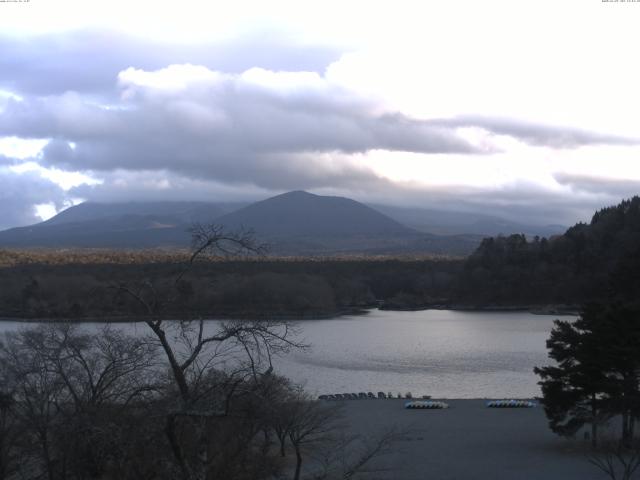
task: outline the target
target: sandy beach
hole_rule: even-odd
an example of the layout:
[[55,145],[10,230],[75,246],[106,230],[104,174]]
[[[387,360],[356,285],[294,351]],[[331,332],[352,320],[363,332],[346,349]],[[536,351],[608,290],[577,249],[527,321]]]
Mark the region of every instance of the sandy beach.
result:
[[608,478],[587,461],[588,442],[581,440],[568,440],[558,437],[550,431],[542,408],[498,409],[486,408],[486,400],[445,400],[451,408],[443,410],[407,410],[403,408],[405,399],[365,400],[343,401],[345,418],[352,431],[365,435],[375,435],[394,425],[410,431],[397,442],[397,450],[377,463],[389,468],[388,472],[375,474],[365,478],[408,480],[476,480],[480,479],[501,480],[596,480]]

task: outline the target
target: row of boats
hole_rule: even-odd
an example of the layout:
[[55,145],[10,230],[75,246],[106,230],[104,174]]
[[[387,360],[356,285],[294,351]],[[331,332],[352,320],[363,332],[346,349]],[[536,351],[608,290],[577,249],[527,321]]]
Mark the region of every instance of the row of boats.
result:
[[487,402],[486,406],[489,408],[532,408],[536,407],[536,403],[532,401],[526,400],[519,400],[511,399],[509,400],[495,400]]
[[[346,400],[369,399],[379,399],[402,398],[412,398],[411,393],[407,393],[404,397],[400,394],[395,398],[392,393],[385,394],[384,392],[377,392],[377,396],[372,392],[360,392],[358,393],[327,394],[320,395],[318,398],[321,400]],[[422,396],[423,399],[428,399],[432,397],[424,395],[426,396]]]
[[[319,400],[347,400],[370,399],[382,399],[403,398],[400,393],[396,398],[390,393],[379,392],[375,396],[373,392],[361,392],[357,393],[325,394],[318,396]],[[426,395],[422,396],[422,400],[414,400],[410,392],[403,397],[409,400],[403,406],[407,409],[445,409],[450,407],[446,402],[429,400],[431,397]],[[491,400],[486,403],[486,408],[531,408],[536,407],[536,402],[528,400],[504,399],[506,400]]]
[[[508,400],[498,400],[488,401],[486,405],[489,408],[532,408],[536,406],[535,402],[527,400],[519,400],[512,399]],[[447,403],[440,401],[432,401],[417,400],[406,402],[404,406],[407,409],[445,409],[450,407]]]
[[404,403],[405,409],[445,409],[450,407],[447,403],[439,401],[412,401]]

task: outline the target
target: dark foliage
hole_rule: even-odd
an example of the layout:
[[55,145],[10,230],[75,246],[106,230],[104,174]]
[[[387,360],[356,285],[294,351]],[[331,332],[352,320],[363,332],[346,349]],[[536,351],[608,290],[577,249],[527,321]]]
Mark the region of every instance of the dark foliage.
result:
[[578,224],[571,228],[563,235],[546,239],[537,237],[529,242],[522,234],[505,237],[486,238],[465,264],[463,274],[459,277],[458,294],[463,301],[484,304],[504,305],[513,304],[581,304],[589,300],[614,297],[624,300],[635,299],[640,289],[640,197],[634,197],[615,206],[597,211],[589,224]]
[[596,444],[598,425],[615,416],[622,418],[621,438],[622,444],[630,445],[633,438],[635,421],[640,414],[640,311],[638,307],[619,304],[590,304],[583,309],[579,319],[574,322],[556,320],[555,326],[547,343],[550,357],[557,365],[534,369],[541,378],[541,385],[544,398],[543,402],[551,429],[558,434],[572,436],[585,424],[592,424],[592,442]]
[[129,264],[123,252],[120,263],[107,263],[99,258],[89,264],[73,259],[68,263],[47,264],[39,256],[34,264],[19,263],[0,269],[0,316],[30,318],[123,318],[144,315],[144,311],[136,302],[124,295],[116,295],[110,286],[115,283],[140,283],[143,278],[160,291],[172,296],[173,303],[167,306],[167,315],[184,317],[207,316],[270,318],[274,317],[309,318],[328,316],[378,305],[380,301],[399,308],[423,307],[435,303],[447,303],[454,279],[463,264],[460,260],[350,259],[319,260],[307,259],[256,259],[215,261],[209,258],[193,265],[190,275],[179,282],[176,291],[175,278],[181,271],[182,263],[173,260],[162,262],[162,257],[153,260],[143,256],[139,264],[135,255]]

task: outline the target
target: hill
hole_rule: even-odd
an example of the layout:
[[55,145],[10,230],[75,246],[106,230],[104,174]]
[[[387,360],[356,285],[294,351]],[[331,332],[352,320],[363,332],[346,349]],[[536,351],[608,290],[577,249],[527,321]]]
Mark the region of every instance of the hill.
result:
[[508,235],[515,233],[521,233],[528,237],[540,236],[545,237],[561,234],[565,232],[567,227],[560,225],[533,225],[516,222],[493,215],[470,212],[453,211],[424,208],[391,206],[373,204],[372,207],[384,214],[409,227],[422,232],[440,235],[449,235],[468,234],[486,236]]
[[255,203],[219,218],[218,222],[230,228],[237,228],[241,226],[251,226],[259,236],[307,236],[330,237],[348,235],[412,235],[416,232],[375,210],[349,198],[317,195],[302,191],[293,191]]
[[310,255],[320,254],[329,255],[356,253],[379,255],[421,253],[464,255],[470,253],[479,243],[482,238],[475,236],[439,236],[416,231],[365,205],[348,198],[316,195],[301,191],[293,191],[253,204],[221,217],[215,220],[229,229],[250,228],[254,230],[257,237],[270,244],[270,251],[277,254]]
[[110,204],[91,202],[84,202],[61,212],[57,215],[42,223],[41,225],[58,225],[103,219],[132,218],[153,218],[162,223],[175,225],[191,223],[195,221],[205,221],[218,217],[245,205],[243,204],[221,204],[206,202],[137,202],[115,203]]
[[107,204],[87,202],[67,209],[47,221],[32,226],[15,228],[0,232],[0,246],[25,248],[30,247],[69,248],[135,248],[180,247],[188,246],[189,242],[188,228],[195,221],[210,221],[240,206],[232,204],[220,204],[201,202],[138,202]]

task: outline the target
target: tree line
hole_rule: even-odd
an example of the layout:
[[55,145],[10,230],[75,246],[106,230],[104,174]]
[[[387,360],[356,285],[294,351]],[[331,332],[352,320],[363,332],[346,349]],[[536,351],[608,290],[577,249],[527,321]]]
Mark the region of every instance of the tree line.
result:
[[179,262],[158,262],[126,264],[109,263],[21,264],[0,268],[0,316],[17,318],[118,319],[144,316],[144,310],[132,298],[111,289],[113,283],[134,283],[146,278],[156,289],[174,297],[174,302],[166,307],[167,315],[185,317],[203,315],[212,318],[228,317],[261,318],[310,318],[331,316],[385,304],[399,308],[411,308],[444,302],[450,295],[451,286],[463,262],[450,260],[364,259],[305,259],[279,260],[262,257],[243,260],[232,258],[219,261],[203,257],[191,270],[191,275],[179,284],[179,292],[175,292],[173,280],[182,268]]
[[468,303],[502,305],[517,304],[564,304],[579,305],[594,299],[606,299],[612,297],[629,297],[640,290],[640,197],[634,197],[615,206],[605,208],[595,213],[590,223],[580,223],[568,229],[565,234],[547,239],[536,237],[530,240],[523,235],[500,236],[484,239],[480,246],[467,260],[457,280],[457,295],[460,300]]

